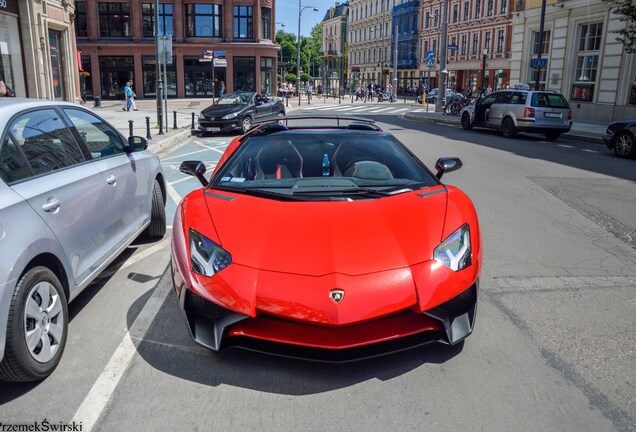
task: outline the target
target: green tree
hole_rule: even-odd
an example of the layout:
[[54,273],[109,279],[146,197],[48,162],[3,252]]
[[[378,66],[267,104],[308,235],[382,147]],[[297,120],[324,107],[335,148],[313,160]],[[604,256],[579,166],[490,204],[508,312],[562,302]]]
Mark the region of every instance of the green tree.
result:
[[285,81],[292,84],[295,84],[296,79],[296,75],[292,73],[286,74]]
[[633,0],[603,0],[612,5],[614,9],[612,12],[617,15],[621,16],[620,20],[626,22],[626,28],[613,32],[617,34],[616,40],[622,42],[625,48],[628,53],[636,53],[636,2]]

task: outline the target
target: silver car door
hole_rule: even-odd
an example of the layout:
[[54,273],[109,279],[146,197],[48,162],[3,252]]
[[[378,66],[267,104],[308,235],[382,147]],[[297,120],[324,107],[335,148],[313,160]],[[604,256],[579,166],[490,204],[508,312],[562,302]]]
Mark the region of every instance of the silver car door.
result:
[[23,197],[48,225],[60,243],[72,270],[72,277],[78,286],[101,265],[106,254],[105,234],[103,228],[107,223],[108,218],[109,194],[101,174],[93,164],[87,162],[79,146],[55,109],[49,108],[27,112],[14,119],[9,128],[9,136],[25,155],[33,176],[11,186],[13,190]]
[[137,235],[149,219],[150,201],[151,194],[148,189],[151,183],[148,178],[150,174],[146,163],[137,163],[134,154],[127,154],[124,149],[125,143],[122,136],[109,125],[92,113],[81,109],[73,108],[64,108],[63,110],[78,133],[81,141],[85,144],[90,152],[93,163],[102,174],[104,182],[109,190],[109,214],[108,225],[102,227],[104,231],[110,252],[113,253],[129,243],[131,238]]
[[488,119],[488,125],[492,127],[499,128],[502,123],[502,119],[507,110],[510,97],[510,92],[496,92],[496,98],[490,109]]

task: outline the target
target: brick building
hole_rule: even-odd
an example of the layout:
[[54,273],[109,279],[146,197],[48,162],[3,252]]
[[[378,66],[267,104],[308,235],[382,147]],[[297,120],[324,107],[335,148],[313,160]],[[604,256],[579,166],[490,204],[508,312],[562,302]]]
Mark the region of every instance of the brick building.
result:
[[[245,90],[274,94],[276,82],[276,63],[279,47],[275,45],[275,0],[216,0],[212,2],[199,0],[160,1],[158,11],[159,35],[165,34],[172,37],[172,63],[167,65],[167,86],[168,97],[190,98],[211,97],[213,90],[218,95],[221,81],[225,83],[226,91]],[[134,79],[134,90],[139,98],[156,98],[155,2],[150,0],[115,1],[111,0],[84,1],[76,0],[75,5],[75,20],[77,47],[80,52],[83,70],[90,73],[85,90],[87,97],[100,96],[104,99],[121,99],[126,80]],[[200,52],[209,51],[224,51],[226,59],[213,66],[209,59],[201,59]]]

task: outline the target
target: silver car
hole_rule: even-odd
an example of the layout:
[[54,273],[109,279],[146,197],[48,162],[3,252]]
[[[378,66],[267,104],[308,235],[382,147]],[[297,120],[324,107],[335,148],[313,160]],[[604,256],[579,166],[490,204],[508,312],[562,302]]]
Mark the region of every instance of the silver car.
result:
[[154,238],[161,238],[166,231],[164,178],[159,159],[148,151],[146,139],[139,137],[125,138],[114,128],[94,113],[77,104],[26,99],[1,99],[0,108],[0,379],[8,381],[28,381],[41,379],[49,375],[58,364],[65,346],[69,317],[67,304],[94,280],[98,274],[141,234]]
[[572,112],[568,103],[564,96],[556,92],[550,91],[533,91],[521,89],[511,89],[509,90],[498,90],[462,109],[461,114],[461,124],[464,130],[469,130],[476,126],[501,130],[504,137],[514,137],[517,132],[524,132],[545,134],[546,138],[551,141],[557,140],[561,134],[569,131],[572,126]]

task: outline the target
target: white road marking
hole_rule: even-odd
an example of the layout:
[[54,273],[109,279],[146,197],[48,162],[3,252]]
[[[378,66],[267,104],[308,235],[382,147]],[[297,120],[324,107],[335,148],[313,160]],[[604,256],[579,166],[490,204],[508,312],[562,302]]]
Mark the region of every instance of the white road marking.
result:
[[575,148],[574,146],[561,144],[557,144],[557,146],[565,148],[573,148],[571,149]]
[[174,159],[181,158],[181,157],[199,153],[204,152],[210,150],[214,150],[211,148],[207,148],[199,150],[198,150],[170,157],[162,158],[162,162],[164,161],[168,161],[172,159]]
[[140,252],[136,253],[131,257],[120,267],[118,271],[133,265],[140,261],[169,246],[170,237],[166,235],[162,240],[158,242],[154,245]]
[[180,202],[182,198],[176,190],[172,185],[171,183],[166,183],[166,186],[168,194],[173,201],[177,204]]
[[167,283],[157,285],[153,293],[115,351],[113,355],[74,415],[72,421],[83,424],[82,430],[88,432],[92,430],[106,406],[118,384],[136,352],[136,348],[132,340],[142,340],[146,334],[149,327],[169,293],[172,285]]
[[600,152],[596,150],[586,149],[582,149],[581,151],[592,153],[600,153]]
[[205,144],[195,140],[194,143],[205,148],[205,149],[212,150],[218,152],[222,154],[225,150],[226,144],[216,146],[216,147],[209,146]]

